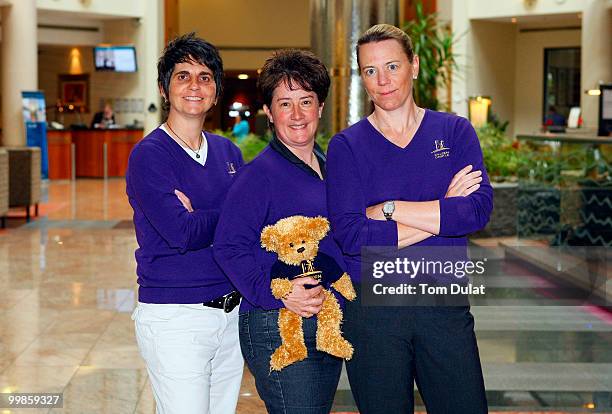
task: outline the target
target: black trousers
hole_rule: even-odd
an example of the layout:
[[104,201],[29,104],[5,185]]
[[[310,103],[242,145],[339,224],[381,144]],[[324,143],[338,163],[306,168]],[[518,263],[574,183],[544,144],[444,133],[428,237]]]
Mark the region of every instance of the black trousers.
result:
[[362,307],[358,298],[354,303],[347,301],[343,329],[347,339],[353,344],[355,351],[353,358],[347,362],[347,372],[353,395],[361,414],[402,414],[414,412],[414,398],[413,387],[415,381],[426,406],[428,414],[479,414],[488,412],[483,378],[474,331],[474,321],[468,307]]

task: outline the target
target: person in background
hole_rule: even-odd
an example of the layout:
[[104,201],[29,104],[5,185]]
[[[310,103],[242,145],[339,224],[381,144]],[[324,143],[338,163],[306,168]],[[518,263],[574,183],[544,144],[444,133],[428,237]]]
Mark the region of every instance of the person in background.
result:
[[243,164],[241,152],[230,140],[201,130],[206,116],[216,103],[222,91],[223,67],[218,51],[214,46],[191,33],[172,40],[167,46],[158,62],[158,84],[168,116],[166,121],[137,144],[130,155],[126,178],[128,198],[134,212],[133,220],[139,247],[136,251],[139,302],[133,314],[138,345],[146,365],[157,406],[157,413],[196,414],[235,414],[244,363],[240,350],[238,331],[238,307],[240,297],[213,258],[212,242],[221,206],[236,172]]
[[[374,112],[333,137],[328,148],[327,179],[328,210],[334,236],[342,248],[349,273],[359,291],[362,247],[387,246],[392,250],[409,246],[426,246],[429,252],[449,251],[448,245],[467,258],[467,234],[485,227],[493,207],[492,189],[487,176],[477,135],[469,121],[461,117],[418,107],[413,98],[413,84],[419,75],[419,57],[415,56],[409,36],[397,27],[381,24],[368,29],[358,40],[356,48],[358,68],[365,88],[373,104]],[[347,364],[348,377],[360,414],[413,413],[415,380],[429,414],[467,413],[472,414],[487,414],[487,404],[472,315],[468,306],[363,306],[358,292],[357,300],[346,304],[344,333],[355,348],[354,356]],[[446,283],[459,282],[452,274]]]
[[548,108],[548,112],[545,118],[545,126],[566,126],[566,119],[563,115],[559,113],[554,105],[550,105]]
[[91,129],[99,129],[108,128],[113,125],[115,125],[115,118],[113,109],[110,103],[106,103],[104,106],[103,111],[98,112],[95,114],[91,123]]
[[236,137],[238,142],[243,141],[245,137],[249,134],[249,124],[247,120],[242,119],[240,114],[235,117],[235,123],[232,130],[233,135]]

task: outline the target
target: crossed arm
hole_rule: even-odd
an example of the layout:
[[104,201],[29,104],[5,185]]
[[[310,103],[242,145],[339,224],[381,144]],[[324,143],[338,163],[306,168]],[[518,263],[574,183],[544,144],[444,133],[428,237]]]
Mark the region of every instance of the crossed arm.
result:
[[[395,208],[392,218],[397,224],[398,240],[398,247],[403,248],[417,243],[440,233],[440,200],[416,202],[394,200]],[[482,178],[482,171],[472,171],[472,165],[468,165],[453,177],[444,198],[455,197],[465,197],[479,189]],[[384,202],[366,208],[366,215],[369,219],[378,220],[386,220],[382,210]]]

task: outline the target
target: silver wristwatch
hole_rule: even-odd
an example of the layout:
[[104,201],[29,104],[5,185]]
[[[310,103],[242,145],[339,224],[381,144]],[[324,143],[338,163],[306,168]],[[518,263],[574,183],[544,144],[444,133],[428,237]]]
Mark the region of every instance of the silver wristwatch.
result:
[[383,204],[382,211],[384,215],[387,220],[392,220],[392,216],[395,210],[395,206],[394,201],[388,201]]

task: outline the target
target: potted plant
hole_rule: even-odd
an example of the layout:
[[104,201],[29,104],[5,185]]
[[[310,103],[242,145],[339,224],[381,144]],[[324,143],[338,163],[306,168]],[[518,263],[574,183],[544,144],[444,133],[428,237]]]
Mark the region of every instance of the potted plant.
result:
[[418,80],[414,84],[413,92],[415,101],[419,106],[433,110],[448,109],[438,101],[436,94],[437,87],[446,88],[450,85],[452,70],[457,67],[455,56],[452,50],[454,39],[449,25],[439,24],[437,13],[429,14],[424,13],[422,4],[420,0],[416,4],[416,18],[405,23],[402,29],[411,37],[414,53],[420,57],[420,64]]
[[489,237],[512,236],[517,234],[518,171],[525,159],[525,151],[516,140],[512,140],[505,134],[508,122],[500,123],[495,116],[491,115],[489,122],[476,130],[483,153],[484,161],[494,192],[494,202],[495,206],[488,224],[485,229],[475,234],[474,237]]

